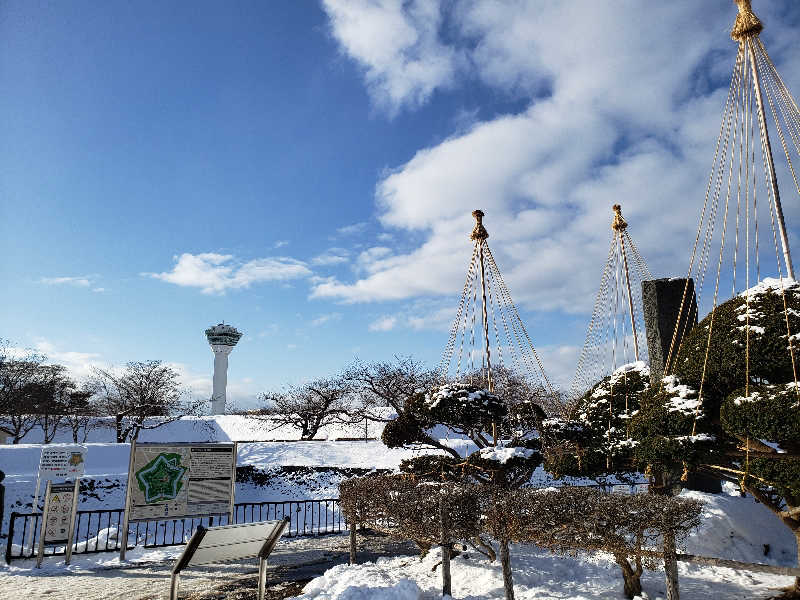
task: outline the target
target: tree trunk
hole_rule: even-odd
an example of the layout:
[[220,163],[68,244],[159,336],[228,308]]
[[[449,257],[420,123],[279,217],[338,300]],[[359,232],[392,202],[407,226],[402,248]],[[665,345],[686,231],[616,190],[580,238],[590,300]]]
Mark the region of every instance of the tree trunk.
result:
[[642,573],[641,569],[634,570],[631,566],[626,555],[619,554],[615,554],[615,561],[620,567],[623,575],[624,583],[624,591],[625,595],[628,599],[632,599],[636,596],[641,594],[642,590],[640,578]]
[[508,540],[500,540],[500,554],[502,567],[505,596],[506,600],[515,600],[513,585],[513,580],[510,559]]
[[664,562],[666,586],[666,600],[679,600],[679,592],[678,575],[676,549],[674,533],[668,530],[664,535]]
[[123,415],[121,414],[115,414],[116,429],[116,433],[117,443],[125,443],[124,435],[122,431],[122,427]]
[[449,544],[441,544],[442,554],[442,596],[452,596],[451,572],[450,567],[450,555],[451,549]]
[[350,543],[349,564],[352,565],[357,564],[356,543],[356,523],[352,522],[350,524],[350,530],[349,539]]
[[450,554],[451,546],[448,533],[448,522],[446,506],[443,492],[440,489],[440,544],[442,551],[442,596],[452,596],[450,564]]

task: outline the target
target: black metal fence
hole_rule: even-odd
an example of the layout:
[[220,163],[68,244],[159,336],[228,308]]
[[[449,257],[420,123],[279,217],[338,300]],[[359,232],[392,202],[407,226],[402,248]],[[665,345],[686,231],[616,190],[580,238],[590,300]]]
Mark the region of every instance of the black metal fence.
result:
[[[338,499],[321,499],[317,500],[293,500],[235,504],[234,523],[242,523],[289,518],[290,522],[286,535],[290,537],[306,535],[319,535],[344,532],[347,528],[340,511]],[[120,530],[123,522],[123,509],[100,510],[77,511],[72,555],[119,551],[121,544]],[[138,547],[153,548],[185,544],[199,525],[209,526],[230,524],[226,514],[214,517],[171,519],[156,521],[129,523],[128,550]],[[11,512],[5,557],[7,564],[16,559],[36,557],[41,526],[41,514]],[[65,546],[45,546],[45,556],[65,555]]]

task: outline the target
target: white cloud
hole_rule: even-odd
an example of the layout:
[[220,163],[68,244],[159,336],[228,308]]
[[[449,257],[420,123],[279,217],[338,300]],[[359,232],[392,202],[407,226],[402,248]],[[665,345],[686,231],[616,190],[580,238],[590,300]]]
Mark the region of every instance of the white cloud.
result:
[[442,12],[439,0],[323,0],[323,6],[330,19],[332,34],[344,52],[364,68],[368,90],[376,103],[393,115],[404,106],[417,107],[426,101],[436,89],[452,85],[459,60],[459,52],[439,41],[439,30],[442,25]]
[[274,248],[280,248],[285,246],[289,244],[289,241],[285,240],[277,240],[273,245]]
[[102,287],[97,287],[92,289],[92,292],[98,293],[102,293],[107,291],[106,288]]
[[[364,257],[354,279],[331,278],[313,284],[311,296],[353,302],[404,300],[457,294],[461,290],[471,250],[472,209],[483,208],[491,247],[515,301],[531,309],[586,312],[591,308],[610,240],[611,205],[621,203],[632,234],[655,277],[685,274],[713,154],[736,48],[727,35],[736,13],[733,4],[623,2],[617,11],[598,1],[495,2],[479,0],[457,4],[447,19],[450,55],[466,54],[458,84],[478,80],[503,93],[533,97],[525,109],[472,124],[439,143],[419,150],[407,163],[387,171],[376,186],[377,217],[384,227],[409,240],[423,239],[405,252]],[[358,37],[360,33],[339,27],[333,15],[334,30],[345,48],[360,44],[352,56],[384,56],[383,41]],[[382,85],[390,96],[393,76],[403,81],[402,63],[389,52],[382,78],[368,79],[368,86]],[[411,4],[391,8],[402,13],[395,28],[416,27],[418,36],[435,36],[430,26],[414,23]],[[769,23],[778,48],[793,34],[773,17]],[[372,10],[352,2],[348,19],[357,24],[359,10],[372,19]]]
[[392,316],[385,316],[369,324],[369,331],[378,331],[382,332],[391,331],[397,325],[398,319]]
[[143,273],[144,276],[148,276],[181,286],[200,288],[202,292],[207,294],[222,293],[229,289],[237,289],[246,288],[255,283],[272,282],[283,282],[294,279],[309,277],[311,272],[304,262],[292,258],[282,257],[254,259],[243,263],[237,260],[233,256],[214,253],[195,254],[185,253],[177,257],[175,265],[171,271],[159,273]]
[[79,287],[90,287],[92,283],[92,276],[82,276],[74,277],[64,276],[62,277],[43,277],[38,280],[38,282],[46,285],[65,285]]
[[537,353],[545,368],[547,375],[553,387],[564,391],[568,391],[574,375],[575,368],[581,348],[574,345],[546,345],[541,347],[537,348]]
[[60,348],[54,343],[43,338],[38,338],[35,343],[34,350],[47,357],[47,362],[53,364],[60,364],[66,367],[73,378],[79,381],[84,380],[93,374],[93,368],[109,369],[110,365],[107,361],[103,360],[100,354],[91,352],[66,351]]
[[364,232],[368,225],[366,222],[359,222],[353,224],[337,228],[337,234],[346,236],[349,235],[353,235]]
[[370,272],[380,264],[380,260],[385,258],[391,254],[391,248],[380,246],[375,246],[362,251],[356,259],[356,264],[357,268]]
[[323,314],[312,320],[310,324],[315,327],[320,326],[328,322],[341,320],[342,316],[341,313],[331,313],[327,314]]
[[330,266],[345,263],[349,261],[350,252],[346,249],[342,248],[334,247],[328,249],[324,252],[311,260],[311,264],[319,266]]
[[455,306],[449,306],[419,314],[408,316],[407,320],[408,324],[412,329],[419,330],[426,330],[447,331],[451,326],[455,317]]

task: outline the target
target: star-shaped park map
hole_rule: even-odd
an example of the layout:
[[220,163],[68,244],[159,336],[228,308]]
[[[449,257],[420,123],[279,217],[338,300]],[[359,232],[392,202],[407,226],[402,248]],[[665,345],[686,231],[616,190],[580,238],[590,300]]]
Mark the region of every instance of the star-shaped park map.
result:
[[183,485],[183,475],[188,469],[180,464],[181,455],[174,453],[162,453],[136,472],[136,479],[139,487],[144,494],[146,504],[175,499]]

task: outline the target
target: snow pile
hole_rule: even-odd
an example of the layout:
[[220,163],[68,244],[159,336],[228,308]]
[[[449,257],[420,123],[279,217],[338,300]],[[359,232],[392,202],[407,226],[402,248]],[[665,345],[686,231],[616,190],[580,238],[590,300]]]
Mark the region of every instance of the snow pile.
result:
[[327,571],[324,575],[313,580],[305,587],[304,592],[300,599],[313,598],[320,600],[419,600],[423,592],[414,581],[403,577],[399,578],[395,576],[393,572],[384,568],[379,559],[378,563],[367,563],[363,568],[362,577],[355,581],[348,572],[352,569],[347,565],[339,565]]
[[752,296],[750,297],[771,293],[780,293],[781,289],[785,291],[800,291],[800,283],[788,277],[780,278],[771,278],[767,277],[754,286],[740,293],[740,297]]
[[673,375],[663,377],[664,391],[668,394],[673,395],[667,402],[667,407],[669,412],[679,411],[686,416],[692,416],[700,404],[697,398],[697,391],[685,384],[680,384],[678,378]]
[[764,505],[756,502],[751,496],[741,497],[735,483],[723,482],[724,493],[712,495],[686,490],[681,493],[681,497],[698,499],[704,502],[701,526],[686,542],[687,553],[724,558],[746,562],[766,563],[784,566],[795,566],[797,558],[795,539],[787,527]]
[[642,378],[647,379],[650,375],[650,370],[648,365],[643,361],[637,361],[625,364],[618,368],[612,373],[611,380],[612,383],[616,383],[620,380],[624,378],[626,374],[633,372],[637,372]]
[[494,447],[487,447],[480,450],[479,454],[483,459],[496,461],[501,464],[505,464],[510,459],[517,457],[525,459],[530,458],[535,452],[534,450],[522,447],[515,447],[498,446]]

